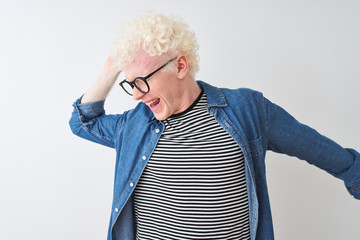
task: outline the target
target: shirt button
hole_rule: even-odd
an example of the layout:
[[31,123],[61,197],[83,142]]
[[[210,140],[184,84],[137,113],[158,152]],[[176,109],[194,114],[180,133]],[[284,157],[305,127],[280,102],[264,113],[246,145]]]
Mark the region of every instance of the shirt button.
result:
[[142,159],[145,160],[146,160],[146,156],[142,156]]
[[160,129],[156,129],[155,132],[158,133],[160,132]]
[[135,184],[131,182],[130,185],[130,187],[133,187],[134,185]]
[[115,208],[115,212],[118,212],[120,210],[117,208]]

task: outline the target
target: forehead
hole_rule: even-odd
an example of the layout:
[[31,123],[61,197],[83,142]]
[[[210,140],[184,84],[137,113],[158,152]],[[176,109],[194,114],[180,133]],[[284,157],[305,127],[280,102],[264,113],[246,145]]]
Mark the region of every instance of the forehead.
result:
[[141,52],[134,55],[133,54],[133,59],[124,69],[124,74],[127,79],[133,79],[140,76],[145,76],[156,69],[159,65],[159,57],[154,57],[149,55],[149,54]]

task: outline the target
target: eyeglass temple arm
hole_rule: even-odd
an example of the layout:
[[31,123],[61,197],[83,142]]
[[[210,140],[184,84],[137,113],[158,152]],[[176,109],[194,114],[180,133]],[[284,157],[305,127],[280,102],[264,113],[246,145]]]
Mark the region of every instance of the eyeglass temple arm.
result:
[[158,71],[165,67],[167,65],[171,62],[175,60],[177,57],[175,57],[171,59],[164,64],[156,70],[145,77],[145,78],[149,78]]

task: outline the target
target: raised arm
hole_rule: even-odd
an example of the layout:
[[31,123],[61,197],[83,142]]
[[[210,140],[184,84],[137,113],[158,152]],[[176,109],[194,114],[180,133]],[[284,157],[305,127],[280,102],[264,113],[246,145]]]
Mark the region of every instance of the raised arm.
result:
[[96,101],[105,100],[105,99],[113,86],[117,78],[121,71],[114,61],[109,57],[106,61],[102,71],[95,81],[83,96],[81,100],[81,103],[95,102]]
[[114,147],[117,126],[121,125],[122,114],[110,115],[105,115],[104,102],[109,92],[113,86],[119,73],[121,72],[112,59],[108,58],[105,63],[103,70],[85,94],[73,103],[74,109],[69,124],[73,133],[78,136],[89,140],[98,143],[111,147]]

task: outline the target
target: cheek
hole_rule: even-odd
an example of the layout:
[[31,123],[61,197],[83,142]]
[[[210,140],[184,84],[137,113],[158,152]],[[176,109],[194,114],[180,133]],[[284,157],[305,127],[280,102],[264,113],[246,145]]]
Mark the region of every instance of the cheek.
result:
[[163,79],[149,79],[148,83],[149,83],[150,88],[150,92],[149,93],[154,96],[159,97],[164,101],[162,102],[170,103],[174,102],[181,94],[177,89],[179,89],[178,84],[176,81],[171,81],[171,79],[166,77]]
[[167,90],[166,86],[163,86],[155,82],[151,83],[152,82],[148,82],[148,83],[150,87],[150,91],[149,93],[155,97],[165,98],[166,99],[169,94],[168,93],[168,88]]
[[155,80],[157,79],[150,79],[152,78],[148,79],[148,81],[147,81],[150,88],[150,92],[156,94],[161,94],[162,88],[160,84]]

